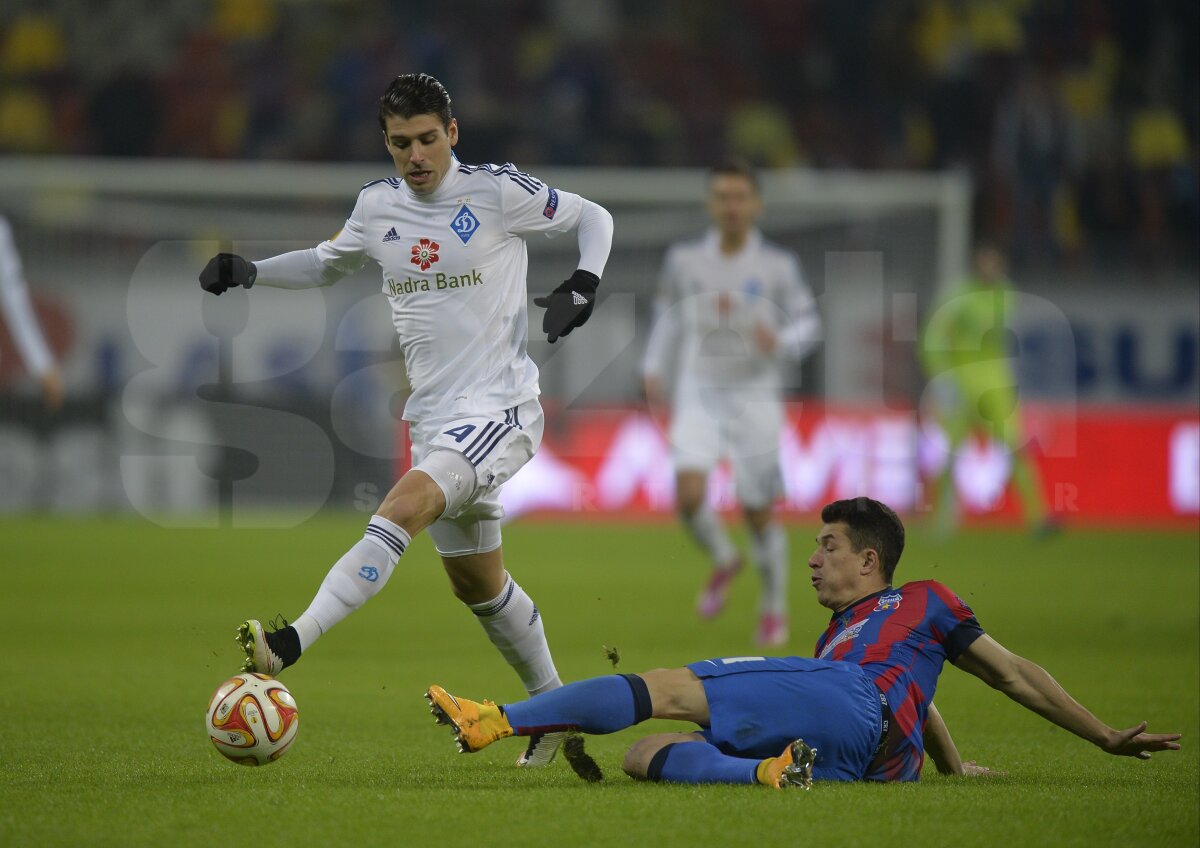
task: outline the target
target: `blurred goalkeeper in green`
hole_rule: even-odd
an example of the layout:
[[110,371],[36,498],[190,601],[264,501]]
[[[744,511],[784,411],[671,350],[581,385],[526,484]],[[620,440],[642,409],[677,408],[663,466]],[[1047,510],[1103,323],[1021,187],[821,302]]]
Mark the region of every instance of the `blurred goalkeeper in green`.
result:
[[1008,320],[1015,307],[1016,295],[1007,274],[1006,256],[994,244],[982,242],[975,249],[972,274],[937,304],[927,320],[920,342],[920,353],[929,384],[926,398],[931,398],[948,443],[949,454],[935,486],[934,527],[940,535],[949,535],[958,527],[960,507],[954,488],[955,459],[965,439],[972,434],[980,434],[1009,449],[1012,479],[1020,495],[1026,525],[1040,536],[1056,528],[1050,520],[1039,469],[1030,455],[1021,421],[1017,381],[1008,342]]

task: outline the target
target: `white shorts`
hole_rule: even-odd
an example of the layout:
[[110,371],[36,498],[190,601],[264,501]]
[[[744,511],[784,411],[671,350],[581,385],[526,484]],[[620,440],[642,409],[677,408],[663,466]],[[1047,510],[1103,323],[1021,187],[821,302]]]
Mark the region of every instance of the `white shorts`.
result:
[[446,513],[427,529],[441,556],[459,556],[487,552],[500,546],[500,520],[505,514],[498,497],[501,486],[532,458],[542,440],[544,420],[540,403],[534,398],[512,408],[484,416],[475,416],[439,422],[414,422],[410,428],[412,466],[416,467],[434,449],[449,449],[461,453],[476,470],[475,490],[455,511]]
[[728,459],[732,468],[737,499],[743,508],[760,509],[771,506],[783,493],[779,448],[783,419],[783,405],[778,400],[765,399],[748,402],[733,392],[712,390],[681,393],[675,400],[669,434],[674,465],[677,472],[691,471],[708,473],[723,459]]

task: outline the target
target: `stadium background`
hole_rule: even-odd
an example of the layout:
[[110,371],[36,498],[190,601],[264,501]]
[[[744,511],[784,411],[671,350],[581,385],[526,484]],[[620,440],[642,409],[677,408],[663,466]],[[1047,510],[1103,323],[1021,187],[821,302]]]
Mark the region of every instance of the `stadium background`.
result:
[[[913,348],[916,330],[936,294],[964,268],[973,234],[997,238],[1010,252],[1024,307],[1013,323],[1013,354],[1051,501],[1066,522],[1184,518],[1200,514],[1200,328],[1197,284],[1197,59],[1194,4],[1089,2],[724,3],[460,3],[413,12],[402,3],[236,2],[159,4],[151,16],[137,3],[13,2],[0,15],[0,209],[11,218],[40,310],[65,368],[71,400],[63,416],[44,417],[7,339],[0,365],[4,398],[0,451],[7,478],[0,509],[86,512],[113,507],[182,514],[232,505],[372,508],[393,477],[400,375],[370,270],[325,292],[255,298],[269,309],[245,318],[246,302],[205,304],[189,280],[219,239],[254,257],[316,242],[340,226],[358,184],[388,173],[372,115],[380,86],[396,69],[423,68],[447,82],[464,131],[458,154],[466,161],[509,161],[610,206],[620,224],[595,328],[555,350],[535,339],[551,429],[546,448],[509,507],[638,512],[669,502],[671,481],[660,431],[640,415],[637,370],[663,247],[704,226],[701,168],[728,151],[768,168],[766,232],[800,253],[827,322],[828,341],[794,376],[795,421],[787,509],[808,513],[828,497],[871,491],[910,511],[928,506],[921,482],[947,461],[936,435],[915,416],[924,387]],[[958,486],[970,513],[1009,515],[1004,457],[978,444],[959,456]],[[548,289],[570,269],[570,239],[535,245],[531,292]],[[727,486],[717,479],[713,498],[728,501]],[[579,428],[608,420],[606,434]]]
[[[704,167],[732,151],[764,168],[767,234],[800,253],[827,325],[827,341],[792,377],[793,426],[784,445],[794,558],[804,556],[816,507],[831,497],[869,493],[899,504],[910,519],[914,575],[944,578],[1053,670],[1074,669],[1067,685],[1085,701],[1193,730],[1197,723],[1197,522],[1200,518],[1200,107],[1196,3],[1101,0],[742,0],[494,0],[431,4],[281,0],[169,1],[8,0],[0,9],[0,212],[11,220],[37,308],[67,378],[67,406],[49,416],[0,323],[0,566],[11,581],[3,606],[4,677],[38,687],[8,687],[0,711],[31,732],[19,740],[1,727],[0,833],[21,841],[158,844],[178,834],[230,833],[208,816],[223,800],[223,764],[193,751],[199,706],[224,670],[225,626],[250,611],[212,586],[232,582],[253,601],[299,607],[403,466],[403,373],[371,268],[327,290],[201,298],[195,275],[219,245],[256,257],[315,243],[341,226],[359,184],[391,172],[377,135],[375,100],[393,74],[424,69],[447,83],[461,125],[463,161],[507,161],[609,206],[618,229],[600,305],[588,327],[553,348],[533,338],[548,414],[546,450],[508,489],[512,514],[533,510],[555,521],[516,521],[505,534],[557,626],[552,643],[568,676],[604,673],[597,642],[616,638],[633,669],[748,649],[752,589],[740,593],[721,629],[701,630],[689,616],[700,560],[667,522],[611,533],[612,523],[670,516],[671,476],[661,429],[640,403],[637,372],[663,247],[703,227]],[[936,296],[963,271],[976,234],[1004,245],[1023,301],[1010,337],[1048,497],[1069,532],[1041,547],[1019,533],[1003,455],[979,442],[958,457],[958,487],[977,530],[939,546],[925,535],[925,480],[947,459],[917,414],[924,389],[915,351],[916,328]],[[1196,756],[1142,779],[1080,756],[1079,743],[985,708],[991,695],[946,683],[951,718],[977,751],[1025,774],[986,802],[953,788],[903,796],[910,809],[938,815],[939,834],[977,839],[970,812],[1004,816],[1016,836],[1196,843]],[[352,811],[361,786],[427,784],[421,827],[446,826],[435,796],[474,780],[514,805],[528,804],[497,757],[487,770],[409,771],[408,757],[376,764],[378,740],[353,721],[346,692],[378,694],[375,670],[392,659],[392,639],[428,642],[430,627],[460,622],[425,550],[408,592],[429,600],[428,625],[366,612],[291,678],[313,726],[283,770],[244,779],[281,804],[297,780],[314,790],[292,825],[328,834],[324,792]],[[184,756],[129,742],[112,716],[142,707],[119,683],[132,663],[190,694],[149,724]],[[453,643],[412,658],[410,688],[456,667],[450,683],[512,689],[506,670],[481,661],[458,671]],[[550,289],[571,269],[571,239],[531,245],[531,294]],[[703,815],[712,795],[652,795],[640,815]],[[425,735],[389,714],[378,722],[439,770],[446,747],[423,753]],[[813,832],[837,837],[864,796],[828,793],[831,818]],[[1129,799],[1148,809],[1165,797],[1184,811],[1171,820],[1115,822]],[[186,672],[169,646],[145,647],[144,631],[187,627]],[[806,653],[822,616],[798,593],[795,652]],[[580,815],[595,830],[567,832],[588,845],[621,842],[622,828]],[[738,797],[748,828],[786,813]],[[922,826],[890,817],[890,800],[867,801],[887,832]],[[549,551],[582,549],[570,580]],[[1127,593],[1144,591],[1153,615],[1129,616]],[[49,721],[59,702],[74,706],[73,732]],[[1085,564],[1096,583],[1081,589],[1062,564]],[[42,804],[62,805],[74,820],[29,817]],[[375,603],[397,609],[412,598],[395,589]],[[727,478],[717,474],[712,497],[727,506]],[[611,773],[618,743],[600,740]],[[642,607],[614,607],[621,588]],[[357,753],[368,777],[346,770]],[[642,560],[676,569],[649,575]],[[549,776],[534,785],[570,793]],[[463,635],[463,652],[489,650]],[[29,639],[57,621],[58,636]],[[76,758],[76,772],[45,765]]]

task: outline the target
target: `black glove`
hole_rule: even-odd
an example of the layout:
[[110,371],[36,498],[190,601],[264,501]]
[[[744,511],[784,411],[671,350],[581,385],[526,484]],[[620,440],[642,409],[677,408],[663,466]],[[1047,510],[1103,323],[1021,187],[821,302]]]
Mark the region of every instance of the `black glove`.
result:
[[256,279],[257,270],[254,264],[235,254],[229,253],[217,253],[207,264],[199,276],[200,284],[204,290],[218,296],[230,288],[240,286],[249,289]]
[[578,268],[570,278],[558,286],[551,294],[534,298],[534,304],[547,309],[543,317],[542,328],[551,344],[559,338],[567,336],[571,331],[587,322],[593,310],[599,279],[596,275]]

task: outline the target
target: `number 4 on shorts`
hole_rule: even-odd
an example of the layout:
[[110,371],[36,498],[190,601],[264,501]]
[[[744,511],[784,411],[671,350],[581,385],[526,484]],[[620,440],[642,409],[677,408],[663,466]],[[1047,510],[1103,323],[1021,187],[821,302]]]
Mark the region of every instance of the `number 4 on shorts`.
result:
[[446,435],[451,435],[460,444],[476,429],[476,425],[470,424],[465,424],[443,432]]

